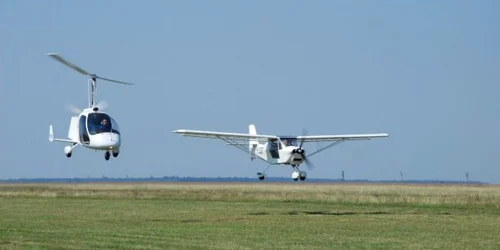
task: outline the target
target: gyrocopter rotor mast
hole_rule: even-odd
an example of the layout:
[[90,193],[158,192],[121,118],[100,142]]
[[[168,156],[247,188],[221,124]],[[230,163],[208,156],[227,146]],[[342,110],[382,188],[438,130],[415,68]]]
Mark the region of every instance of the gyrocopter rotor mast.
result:
[[84,75],[86,75],[90,77],[89,82],[88,80],[89,86],[89,104],[90,108],[94,108],[96,105],[95,100],[97,89],[97,79],[99,79],[111,82],[128,85],[135,85],[132,83],[130,83],[111,79],[98,76],[99,75],[89,73],[76,65],[66,60],[56,53],[48,53],[47,55],[62,63],[67,66]]

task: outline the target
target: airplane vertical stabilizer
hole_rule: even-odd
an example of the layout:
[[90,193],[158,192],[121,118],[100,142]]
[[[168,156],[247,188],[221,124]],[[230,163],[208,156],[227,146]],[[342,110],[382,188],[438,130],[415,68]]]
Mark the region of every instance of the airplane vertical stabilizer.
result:
[[[249,148],[250,152],[253,152],[257,146],[259,144],[257,139],[253,139],[253,138],[249,140]],[[251,124],[249,126],[249,134],[252,135],[257,135],[256,129],[255,125]]]

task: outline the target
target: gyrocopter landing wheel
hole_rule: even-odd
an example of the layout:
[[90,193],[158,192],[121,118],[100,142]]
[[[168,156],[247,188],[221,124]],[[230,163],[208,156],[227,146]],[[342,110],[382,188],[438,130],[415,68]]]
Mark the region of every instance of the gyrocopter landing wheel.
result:
[[108,151],[106,151],[104,156],[106,161],[108,161],[110,158],[110,152]]

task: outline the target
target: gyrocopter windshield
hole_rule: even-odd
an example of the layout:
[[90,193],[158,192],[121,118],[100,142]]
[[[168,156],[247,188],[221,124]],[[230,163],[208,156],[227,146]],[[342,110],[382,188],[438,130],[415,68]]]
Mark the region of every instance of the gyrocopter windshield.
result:
[[87,119],[87,125],[89,133],[92,135],[109,132],[115,133],[119,134],[119,128],[117,123],[108,115],[104,113],[89,113]]

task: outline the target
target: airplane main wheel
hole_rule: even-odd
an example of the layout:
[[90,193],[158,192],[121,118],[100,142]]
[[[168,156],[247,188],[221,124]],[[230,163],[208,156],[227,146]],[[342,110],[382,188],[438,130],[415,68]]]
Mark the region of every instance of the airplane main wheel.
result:
[[113,157],[116,157],[114,158],[118,157],[119,153],[120,152],[113,152]]
[[263,173],[259,172],[258,171],[257,175],[259,179],[260,180],[264,180],[265,179],[265,175]]
[[67,158],[70,158],[72,155],[71,151],[70,153],[66,154]]
[[300,174],[298,171],[294,171],[292,174],[292,178],[294,181],[298,181]]
[[108,151],[106,151],[104,157],[105,155],[105,160],[108,161],[110,157],[110,152]]

